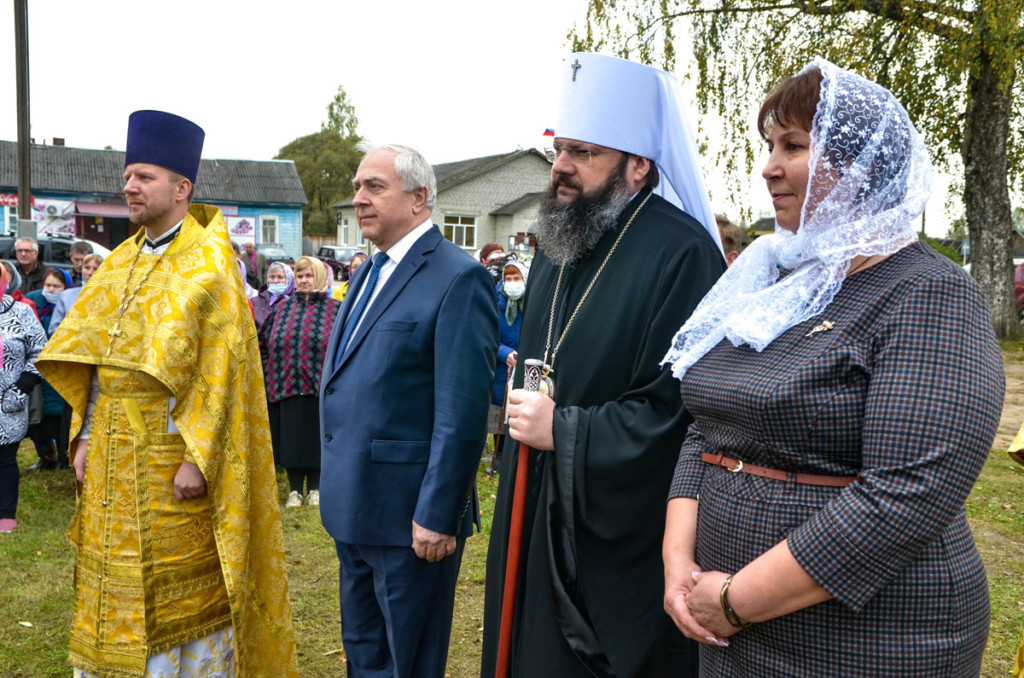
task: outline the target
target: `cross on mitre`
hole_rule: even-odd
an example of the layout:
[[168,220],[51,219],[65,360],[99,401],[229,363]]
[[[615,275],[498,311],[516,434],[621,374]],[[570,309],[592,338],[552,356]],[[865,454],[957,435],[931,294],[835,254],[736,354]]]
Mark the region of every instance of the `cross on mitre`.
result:
[[582,67],[577,58],[574,63],[570,66],[573,72],[572,79],[573,83],[576,79],[577,71],[582,68]]

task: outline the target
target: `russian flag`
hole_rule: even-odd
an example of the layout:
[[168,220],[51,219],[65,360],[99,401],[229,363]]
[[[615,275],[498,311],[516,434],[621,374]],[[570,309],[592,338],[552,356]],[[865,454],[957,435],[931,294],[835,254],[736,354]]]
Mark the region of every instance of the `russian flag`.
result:
[[555,133],[553,129],[552,128],[548,128],[544,130],[543,136],[547,136],[554,137]]

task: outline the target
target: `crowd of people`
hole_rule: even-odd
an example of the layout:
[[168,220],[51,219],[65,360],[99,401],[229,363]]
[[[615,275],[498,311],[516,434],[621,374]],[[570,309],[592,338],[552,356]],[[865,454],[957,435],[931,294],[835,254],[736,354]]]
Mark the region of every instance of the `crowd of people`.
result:
[[87,241],[75,241],[70,248],[71,271],[56,267],[46,269],[38,260],[39,248],[35,238],[26,236],[15,240],[16,262],[0,261],[0,289],[4,290],[0,313],[5,318],[0,334],[0,366],[6,382],[2,389],[3,440],[0,465],[0,533],[12,532],[17,526],[18,487],[20,483],[20,470],[17,464],[17,450],[22,439],[29,437],[35,448],[39,460],[28,468],[33,471],[69,469],[68,442],[69,413],[65,402],[48,382],[42,379],[35,367],[35,360],[50,334],[56,329],[82,286],[102,261],[102,256],[92,253],[92,247]]
[[[744,246],[744,231],[712,210],[677,81],[663,70],[582,52],[565,65],[549,187],[540,202],[534,257],[489,242],[473,260],[432,224],[437,183],[428,160],[408,146],[363,144],[352,197],[358,224],[375,251],[352,257],[348,280],[337,286],[319,258],[302,256],[291,269],[230,241],[219,209],[191,203],[205,134],[195,123],[168,113],[138,110],[129,120],[123,189],[137,233],[103,261],[84,252],[73,273],[39,269],[26,238],[0,273],[0,531],[15,529],[18,442],[28,434],[39,452],[38,469],[71,464],[81,488],[70,535],[77,553],[70,659],[76,676],[297,676],[275,464],[287,470],[286,508],[316,506],[338,556],[341,627],[348,676],[444,677],[462,552],[480,516],[475,477],[490,434],[499,481],[487,558],[481,677],[978,676],[988,635],[988,584],[963,508],[993,444],[1005,392],[1002,364],[983,292],[966,272],[918,241],[913,225],[931,192],[929,153],[905,110],[886,88],[819,58],[770,91],[756,122],[768,153],[762,174],[775,207],[776,231]],[[43,394],[39,420],[29,425],[30,396],[38,385]],[[1024,427],[1010,454],[1024,464]],[[1014,675],[1024,674],[1023,640]]]

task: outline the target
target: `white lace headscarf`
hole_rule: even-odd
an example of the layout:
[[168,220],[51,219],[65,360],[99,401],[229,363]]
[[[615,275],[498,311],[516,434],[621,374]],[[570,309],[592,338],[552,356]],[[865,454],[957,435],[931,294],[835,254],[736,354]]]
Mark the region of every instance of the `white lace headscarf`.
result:
[[[801,72],[816,68],[822,72],[820,97],[810,132],[809,182],[796,234],[777,225],[774,234],[757,238],[718,281],[676,335],[662,363],[671,363],[674,376],[680,379],[691,365],[726,337],[736,346],[747,344],[760,352],[786,330],[823,312],[839,291],[854,256],[890,255],[917,239],[911,222],[922,213],[931,190],[932,168],[928,152],[903,107],[887,89],[818,57]],[[792,271],[780,280],[780,267]]]

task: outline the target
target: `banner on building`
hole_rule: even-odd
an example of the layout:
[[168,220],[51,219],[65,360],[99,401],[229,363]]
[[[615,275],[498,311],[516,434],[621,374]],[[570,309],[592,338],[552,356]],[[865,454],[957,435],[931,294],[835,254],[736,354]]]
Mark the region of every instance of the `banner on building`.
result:
[[255,218],[248,216],[225,216],[229,235],[232,240],[243,243],[247,241],[256,242],[256,237]]
[[76,236],[75,221],[75,203],[71,201],[51,199],[36,199],[33,204],[32,213],[32,220],[36,222],[39,236],[59,237],[72,237]]
[[[0,206],[10,206],[17,207],[19,202],[19,198],[18,194],[4,193],[0,193]],[[30,201],[35,204],[35,199],[33,196]]]

